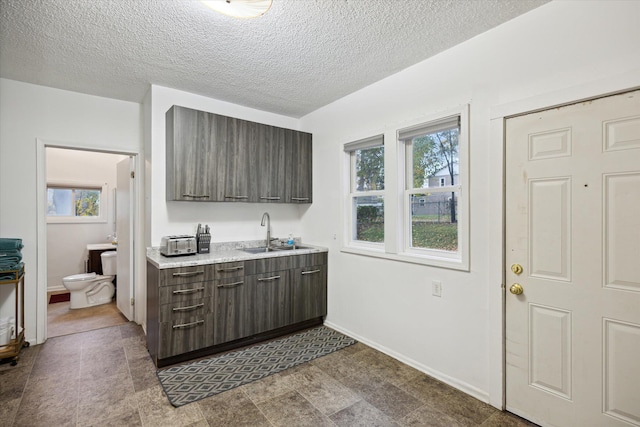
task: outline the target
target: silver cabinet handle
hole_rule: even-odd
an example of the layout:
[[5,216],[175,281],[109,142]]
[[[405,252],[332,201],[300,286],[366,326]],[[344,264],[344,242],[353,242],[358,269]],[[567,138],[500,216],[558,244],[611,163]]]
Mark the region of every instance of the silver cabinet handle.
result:
[[236,282],[227,284],[217,285],[217,288],[229,288],[244,284],[244,281],[240,281]]
[[310,199],[307,197],[291,197],[291,200],[298,201],[307,201]]
[[306,271],[302,271],[301,274],[304,275],[317,273],[321,271],[320,269],[315,269],[317,270]]
[[248,199],[248,196],[243,196],[229,195],[225,195],[225,198],[238,199]]
[[203,198],[210,198],[210,196],[208,195],[199,195],[187,194],[183,194],[182,197],[187,197],[200,199]]
[[173,294],[185,294],[199,292],[204,290],[204,287],[201,287],[197,288],[180,290],[175,290],[174,289]]
[[261,196],[260,199],[263,200],[279,200],[282,198],[278,196]]
[[204,271],[200,270],[199,271],[187,272],[182,272],[172,273],[173,277],[189,277],[197,275],[204,274]]
[[280,279],[281,276],[277,275],[279,276],[274,276],[263,278],[259,278],[256,280],[261,281],[270,281]]
[[186,327],[195,326],[200,324],[204,324],[204,320],[198,320],[198,321],[182,324],[172,326],[173,329],[186,328]]
[[217,269],[217,272],[229,272],[241,270],[245,267],[242,266],[236,266],[238,267],[233,267]]
[[174,312],[179,311],[187,311],[196,309],[202,307],[204,307],[204,303],[194,305],[185,307],[176,307],[172,308],[173,313]]

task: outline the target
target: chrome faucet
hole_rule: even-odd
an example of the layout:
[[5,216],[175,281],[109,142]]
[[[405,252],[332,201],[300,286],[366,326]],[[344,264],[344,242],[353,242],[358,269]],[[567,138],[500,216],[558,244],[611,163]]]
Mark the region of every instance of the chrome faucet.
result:
[[271,242],[271,236],[270,217],[267,211],[262,215],[261,226],[265,226],[265,219],[266,217],[267,225],[267,230],[266,245],[267,249],[270,246]]

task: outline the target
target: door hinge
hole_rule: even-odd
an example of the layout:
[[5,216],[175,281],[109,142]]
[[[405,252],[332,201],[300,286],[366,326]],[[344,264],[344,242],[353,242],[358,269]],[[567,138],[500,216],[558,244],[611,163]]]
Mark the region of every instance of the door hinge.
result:
[[130,299],[130,304],[131,306],[135,305],[135,299],[133,298]]
[[130,174],[132,179],[135,178],[135,172],[133,171],[132,170]]

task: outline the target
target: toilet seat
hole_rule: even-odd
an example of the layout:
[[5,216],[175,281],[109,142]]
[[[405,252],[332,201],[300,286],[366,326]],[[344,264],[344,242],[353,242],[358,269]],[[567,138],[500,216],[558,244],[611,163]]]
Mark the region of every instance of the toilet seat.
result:
[[64,277],[63,281],[71,282],[86,281],[95,279],[97,275],[95,272],[91,272],[93,273],[82,273]]

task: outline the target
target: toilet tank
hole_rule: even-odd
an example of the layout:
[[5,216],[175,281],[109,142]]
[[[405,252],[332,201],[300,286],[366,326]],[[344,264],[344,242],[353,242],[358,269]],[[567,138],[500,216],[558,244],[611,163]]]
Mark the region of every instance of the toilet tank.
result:
[[117,251],[108,251],[101,254],[101,260],[103,275],[111,276],[115,276],[117,273]]

